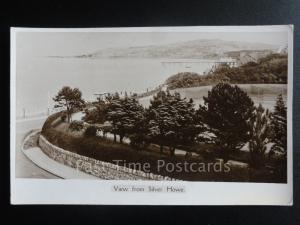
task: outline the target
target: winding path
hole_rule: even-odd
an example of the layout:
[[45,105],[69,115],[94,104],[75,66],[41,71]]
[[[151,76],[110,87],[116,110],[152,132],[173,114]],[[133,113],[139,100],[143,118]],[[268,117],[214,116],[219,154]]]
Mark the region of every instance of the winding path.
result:
[[33,119],[18,121],[16,123],[16,159],[15,172],[16,178],[38,178],[51,179],[55,179],[60,178],[42,169],[36,165],[30,160],[25,156],[21,150],[21,147],[22,141],[26,133],[34,129],[40,129],[42,126],[46,118],[36,118],[38,119]]

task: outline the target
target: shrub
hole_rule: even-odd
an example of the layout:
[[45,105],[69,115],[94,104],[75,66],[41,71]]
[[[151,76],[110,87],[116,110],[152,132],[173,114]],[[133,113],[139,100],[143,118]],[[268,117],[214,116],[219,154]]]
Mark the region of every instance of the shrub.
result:
[[75,121],[77,120],[73,121],[70,123],[69,129],[73,131],[79,131],[83,129],[84,128],[83,123],[82,121]]
[[85,131],[84,135],[87,137],[95,137],[97,132],[97,128],[94,126],[89,126]]
[[60,118],[61,118],[61,122],[66,122],[67,115],[65,114],[67,113],[63,113]]

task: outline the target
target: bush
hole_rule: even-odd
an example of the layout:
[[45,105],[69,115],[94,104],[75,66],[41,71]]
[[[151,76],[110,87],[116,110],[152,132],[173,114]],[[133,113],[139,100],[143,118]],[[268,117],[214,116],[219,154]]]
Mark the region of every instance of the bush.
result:
[[73,131],[79,131],[83,129],[84,127],[83,122],[81,121],[75,121],[77,120],[73,121],[70,123],[69,129]]
[[84,135],[87,137],[95,137],[97,132],[97,128],[93,126],[89,126],[85,131]]
[[67,117],[66,113],[63,113],[60,118],[61,118],[61,122],[66,122]]

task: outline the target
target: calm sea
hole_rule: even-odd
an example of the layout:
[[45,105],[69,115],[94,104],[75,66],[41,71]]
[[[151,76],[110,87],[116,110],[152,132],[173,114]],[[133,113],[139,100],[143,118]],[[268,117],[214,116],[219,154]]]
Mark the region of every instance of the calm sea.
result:
[[64,86],[78,87],[82,92],[83,96],[86,100],[91,100],[95,99],[95,93],[114,92],[142,92],[153,89],[164,82],[169,76],[178,73],[176,72],[190,71],[202,73],[212,67],[213,61],[207,61],[196,60],[200,63],[195,63],[195,60],[179,59],[174,60],[166,59],[98,59],[76,58],[61,58],[39,57],[31,57],[17,61],[17,82],[16,86],[17,106],[16,104],[17,117],[22,117],[24,113],[28,116],[33,115],[41,115],[45,113],[48,107],[53,107],[52,97]]
[[[95,100],[97,96],[93,95],[97,93],[114,92],[144,92],[153,89],[164,82],[169,76],[181,72],[196,72],[200,74],[208,70],[214,65],[214,61],[204,60],[178,59],[100,59],[74,58],[60,58],[38,57],[33,57],[20,60],[17,59],[16,108],[17,117],[21,117],[40,116],[45,115],[49,108],[53,108],[53,103],[52,99],[58,91],[64,86],[78,87],[82,92],[84,100]],[[286,97],[286,84],[281,87],[277,88],[275,92],[256,95],[254,90],[252,97],[257,97],[263,101],[267,105],[273,106],[275,102],[277,94],[282,91]],[[201,103],[202,97],[208,90],[196,89],[181,90],[182,95],[188,98],[193,97],[196,104]],[[143,104],[146,105],[148,101],[144,101]],[[261,96],[266,96],[264,101]]]

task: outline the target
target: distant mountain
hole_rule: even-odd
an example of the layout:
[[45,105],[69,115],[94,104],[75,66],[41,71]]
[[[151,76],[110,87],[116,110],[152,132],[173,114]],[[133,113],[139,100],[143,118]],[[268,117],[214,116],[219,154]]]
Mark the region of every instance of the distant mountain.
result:
[[110,48],[101,50],[91,53],[75,56],[79,58],[172,58],[176,59],[176,58],[207,59],[212,58],[212,59],[224,57],[228,56],[227,52],[249,51],[276,51],[279,47],[273,45],[258,43],[252,43],[231,41],[227,41],[216,39],[199,39],[199,40],[180,42],[172,44],[160,45],[142,46],[138,47],[116,48]]

